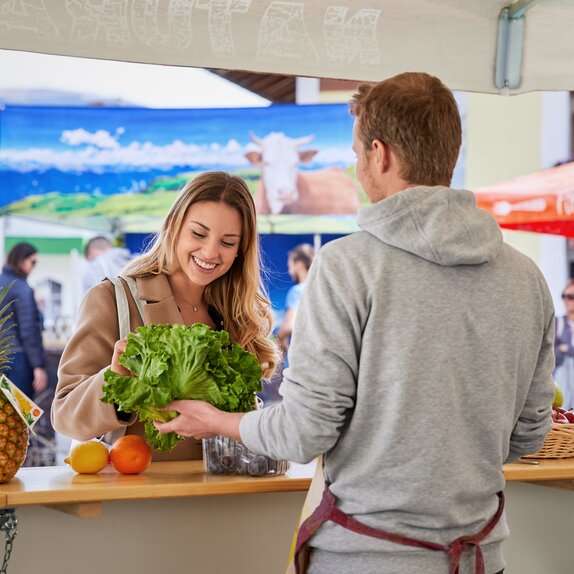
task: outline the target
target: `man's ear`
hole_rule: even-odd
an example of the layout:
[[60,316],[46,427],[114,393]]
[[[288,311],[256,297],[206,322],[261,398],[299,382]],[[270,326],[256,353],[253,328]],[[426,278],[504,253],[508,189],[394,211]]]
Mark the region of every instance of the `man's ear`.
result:
[[374,157],[380,173],[385,173],[390,168],[392,159],[391,156],[392,152],[388,145],[381,141],[382,140],[374,139],[371,145],[371,151],[374,155]]

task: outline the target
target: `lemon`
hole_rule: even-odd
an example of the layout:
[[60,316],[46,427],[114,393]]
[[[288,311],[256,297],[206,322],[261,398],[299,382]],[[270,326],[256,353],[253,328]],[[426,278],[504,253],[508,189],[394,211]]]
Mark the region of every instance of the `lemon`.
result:
[[100,442],[94,441],[89,441],[75,446],[70,452],[69,456],[63,461],[70,465],[73,470],[80,474],[94,474],[100,471],[107,465],[109,457],[108,450],[105,445]]

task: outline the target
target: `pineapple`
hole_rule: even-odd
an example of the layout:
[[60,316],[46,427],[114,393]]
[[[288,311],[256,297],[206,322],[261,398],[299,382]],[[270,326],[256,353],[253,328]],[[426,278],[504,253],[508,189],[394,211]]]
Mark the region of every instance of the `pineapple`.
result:
[[[27,453],[29,433],[28,427],[4,394],[0,391],[0,484],[11,480],[24,462]],[[0,374],[6,370],[10,362],[10,345],[12,337],[9,333],[10,328],[6,328],[5,324],[10,315],[7,311],[11,302],[2,306],[2,303],[12,284],[0,290],[0,338]]]

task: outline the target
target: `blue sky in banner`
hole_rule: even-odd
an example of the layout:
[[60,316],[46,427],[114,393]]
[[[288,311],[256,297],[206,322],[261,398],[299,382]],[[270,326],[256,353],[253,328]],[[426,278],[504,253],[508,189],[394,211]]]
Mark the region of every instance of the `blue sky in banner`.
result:
[[106,195],[136,191],[156,175],[178,173],[184,170],[222,169],[226,170],[247,169],[251,167],[243,154],[254,147],[250,140],[250,131],[261,137],[273,131],[284,132],[288,137],[314,136],[313,141],[305,147],[318,149],[319,153],[305,169],[315,169],[326,166],[348,167],[354,163],[352,148],[352,119],[345,104],[318,105],[278,105],[265,108],[179,109],[6,107],[0,114],[0,206],[25,197],[55,191],[62,193],[90,192]]

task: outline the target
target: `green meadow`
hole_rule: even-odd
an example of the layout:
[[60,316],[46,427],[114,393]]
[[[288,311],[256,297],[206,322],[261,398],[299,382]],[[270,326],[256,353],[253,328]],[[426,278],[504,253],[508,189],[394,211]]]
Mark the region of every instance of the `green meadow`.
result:
[[[167,213],[184,184],[202,172],[183,172],[175,176],[154,178],[144,190],[137,193],[108,195],[92,195],[85,193],[67,194],[55,192],[39,195],[31,195],[22,200],[10,203],[0,209],[0,215],[22,215],[42,219],[66,219],[83,220],[91,218],[119,220],[125,224],[119,226],[126,231],[156,231],[158,223]],[[275,215],[258,217],[258,230],[263,233],[348,233],[356,230],[353,216],[318,216]],[[259,184],[260,172],[258,168],[235,170],[234,174],[244,178],[253,196]],[[366,195],[361,191],[363,206],[367,203]],[[354,178],[354,168],[348,168],[347,172]],[[150,223],[146,229],[146,218]]]

